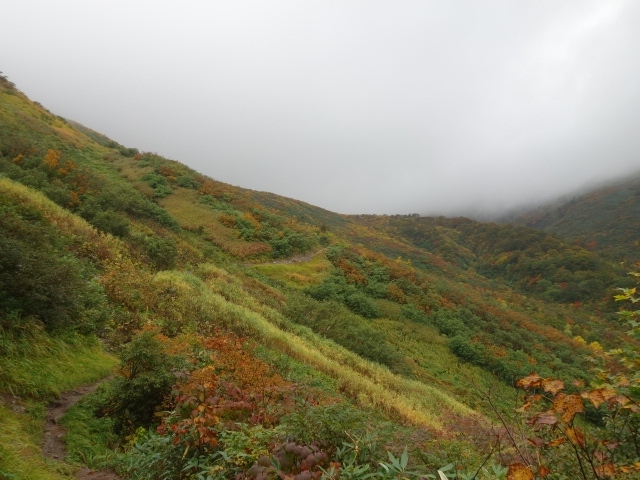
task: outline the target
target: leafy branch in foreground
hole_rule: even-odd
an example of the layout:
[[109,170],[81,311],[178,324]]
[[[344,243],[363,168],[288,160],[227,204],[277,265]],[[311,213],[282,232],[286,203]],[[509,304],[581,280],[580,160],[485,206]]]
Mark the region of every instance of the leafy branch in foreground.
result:
[[[508,478],[521,479],[546,478],[579,478],[583,480],[621,478],[637,478],[640,471],[640,353],[635,342],[630,342],[626,348],[600,354],[596,380],[590,388],[585,388],[583,382],[574,382],[568,389],[562,380],[541,377],[534,373],[518,381],[516,385],[527,392],[521,405],[516,411],[523,417],[525,429],[517,431],[502,421],[507,431],[506,438],[517,453],[518,460],[510,465]],[[631,328],[628,333],[635,341],[640,340],[640,311],[622,310],[619,315],[627,321]],[[640,302],[635,288],[621,288],[621,294],[615,296],[615,301],[628,301],[634,304]],[[639,273],[631,273],[636,277],[640,277]]]

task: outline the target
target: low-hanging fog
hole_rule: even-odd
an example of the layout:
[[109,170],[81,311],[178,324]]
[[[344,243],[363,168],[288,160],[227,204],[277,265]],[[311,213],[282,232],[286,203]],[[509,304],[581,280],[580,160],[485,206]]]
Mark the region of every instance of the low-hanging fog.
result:
[[248,188],[274,192],[343,213],[401,213],[486,215],[559,196],[584,185],[640,169],[640,5],[636,0],[540,0],[522,3],[509,0],[476,0],[336,1],[326,0],[142,1],[23,0],[3,5],[0,35],[0,69],[26,94],[52,111],[103,133],[122,144],[174,158],[218,180]]

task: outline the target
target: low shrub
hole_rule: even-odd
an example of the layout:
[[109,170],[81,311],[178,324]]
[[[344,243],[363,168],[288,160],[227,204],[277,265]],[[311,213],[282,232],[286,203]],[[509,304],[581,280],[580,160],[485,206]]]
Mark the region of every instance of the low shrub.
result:
[[157,409],[169,395],[176,379],[174,372],[182,363],[180,357],[168,355],[164,350],[163,346],[154,333],[149,331],[138,334],[119,354],[121,360],[120,375],[110,384],[109,388],[97,409],[99,414],[113,418],[115,431],[121,435],[133,432],[140,427],[147,427],[156,422],[155,414]]
[[68,241],[57,228],[48,224],[36,209],[23,205],[17,205],[5,198],[0,196],[0,293],[0,318],[5,318],[3,328],[11,328],[10,319],[21,317],[34,317],[41,321],[49,331],[67,329],[76,330],[82,333],[90,333],[101,327],[106,322],[105,298],[103,290],[95,279],[96,272],[92,265],[70,254]]

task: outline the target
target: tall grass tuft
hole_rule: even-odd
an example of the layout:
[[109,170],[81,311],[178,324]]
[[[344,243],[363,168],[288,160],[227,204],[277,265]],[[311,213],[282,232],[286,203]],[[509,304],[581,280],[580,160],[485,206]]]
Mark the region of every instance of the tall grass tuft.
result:
[[20,328],[9,331],[0,329],[0,390],[17,396],[43,400],[53,398],[62,392],[75,386],[95,381],[109,374],[116,364],[116,359],[105,352],[97,339],[93,337],[82,337],[76,334],[59,337],[52,337],[46,334],[42,326],[36,321],[30,320],[23,323]]
[[76,253],[80,256],[89,256],[96,260],[101,261],[111,258],[124,251],[123,243],[114,237],[99,232],[82,218],[66,210],[50,200],[43,194],[5,177],[0,177],[0,194],[6,195],[21,203],[30,205],[39,210],[45,218],[60,230],[62,234],[82,240],[78,244]]

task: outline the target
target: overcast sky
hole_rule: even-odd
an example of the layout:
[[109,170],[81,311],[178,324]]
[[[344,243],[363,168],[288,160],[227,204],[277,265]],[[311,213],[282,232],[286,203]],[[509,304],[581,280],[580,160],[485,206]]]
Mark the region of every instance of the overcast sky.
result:
[[456,215],[507,209],[522,203],[554,198],[595,180],[640,169],[640,0],[541,0],[340,1],[323,0],[251,1],[159,0],[22,0],[4,3],[0,31],[0,68],[22,91],[54,113],[80,122],[123,144],[178,160],[218,180],[253,189],[270,191],[343,213],[411,213]]

